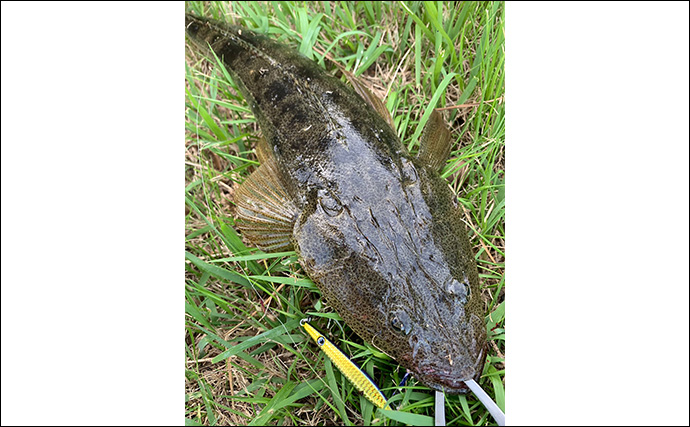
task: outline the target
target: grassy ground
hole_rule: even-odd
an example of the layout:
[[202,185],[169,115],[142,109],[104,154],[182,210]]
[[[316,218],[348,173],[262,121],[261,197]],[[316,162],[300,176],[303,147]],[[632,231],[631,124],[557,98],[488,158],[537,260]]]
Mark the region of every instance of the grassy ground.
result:
[[[298,326],[299,319],[312,314],[315,326],[367,371],[388,398],[393,394],[404,372],[395,362],[360,340],[321,299],[319,290],[302,272],[294,252],[266,254],[244,245],[233,224],[233,191],[258,165],[253,149],[259,131],[247,104],[220,70],[188,46],[186,50],[186,191],[186,328],[185,333],[186,423],[190,425],[238,424],[273,425],[322,424],[433,425],[433,392],[412,379],[393,399],[399,412],[383,415],[346,381]],[[454,137],[453,151],[443,173],[464,207],[487,305],[487,327],[489,331],[489,356],[480,385],[504,408],[504,71],[504,3],[446,2],[229,2],[187,2],[188,11],[267,32],[320,63],[324,67],[338,76],[333,60],[358,75],[373,92],[383,98],[394,119],[398,134],[412,152],[416,151],[420,132],[433,107],[442,110]],[[495,424],[483,406],[471,395],[446,397],[446,416],[448,425],[474,425]]]

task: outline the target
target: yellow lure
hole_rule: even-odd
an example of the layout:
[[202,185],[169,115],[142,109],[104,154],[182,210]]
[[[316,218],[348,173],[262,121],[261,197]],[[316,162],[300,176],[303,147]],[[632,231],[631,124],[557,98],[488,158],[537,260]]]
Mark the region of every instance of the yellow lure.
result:
[[308,323],[307,319],[302,319],[300,323],[307,332],[317,344],[332,361],[335,365],[358,390],[363,393],[365,397],[378,407],[384,409],[388,404],[385,397],[368,376],[362,372],[360,368],[354,363],[333,344]]

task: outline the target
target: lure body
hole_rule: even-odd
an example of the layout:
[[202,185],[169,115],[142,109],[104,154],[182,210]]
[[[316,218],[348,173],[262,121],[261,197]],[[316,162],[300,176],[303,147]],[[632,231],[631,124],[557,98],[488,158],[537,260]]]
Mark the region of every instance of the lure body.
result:
[[330,341],[321,334],[306,321],[300,321],[302,326],[311,337],[335,365],[358,390],[363,393],[365,397],[375,405],[381,409],[385,408],[388,404],[385,397],[369,377],[353,362]]

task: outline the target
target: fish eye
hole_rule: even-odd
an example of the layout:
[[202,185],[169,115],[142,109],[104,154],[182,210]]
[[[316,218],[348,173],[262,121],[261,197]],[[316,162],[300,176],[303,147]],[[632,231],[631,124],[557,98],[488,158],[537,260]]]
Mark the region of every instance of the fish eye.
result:
[[329,216],[333,217],[339,215],[343,209],[342,205],[337,198],[332,195],[326,190],[319,190],[318,194],[319,200],[320,205],[324,212]]
[[413,164],[407,158],[402,158],[401,163],[402,161],[402,168],[401,172],[402,176],[402,180],[406,185],[410,185],[415,184],[418,180],[418,175],[416,170]]
[[325,340],[323,336],[319,336],[317,340],[317,344],[320,346],[323,346],[325,342]]
[[401,333],[408,334],[411,330],[411,322],[409,317],[406,312],[400,310],[393,313],[390,320],[391,327],[395,330]]

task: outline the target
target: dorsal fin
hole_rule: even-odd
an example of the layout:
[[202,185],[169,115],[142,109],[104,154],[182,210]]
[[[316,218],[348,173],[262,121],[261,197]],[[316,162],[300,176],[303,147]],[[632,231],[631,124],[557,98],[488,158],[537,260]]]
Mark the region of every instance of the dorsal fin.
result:
[[366,101],[374,110],[378,112],[390,126],[395,132],[394,122],[390,114],[382,100],[375,95],[357,78],[351,73],[343,69],[343,72],[353,87],[356,93]]
[[262,138],[257,145],[257,156],[262,162],[258,169],[251,174],[236,190],[235,195],[237,225],[246,239],[256,246],[265,251],[291,250],[294,222],[297,215],[297,210],[292,200],[280,181],[275,160],[268,150],[268,145]]
[[433,110],[424,128],[420,141],[420,148],[418,153],[418,157],[421,161],[435,170],[440,171],[445,164],[451,150],[451,135],[440,113],[435,110]]

